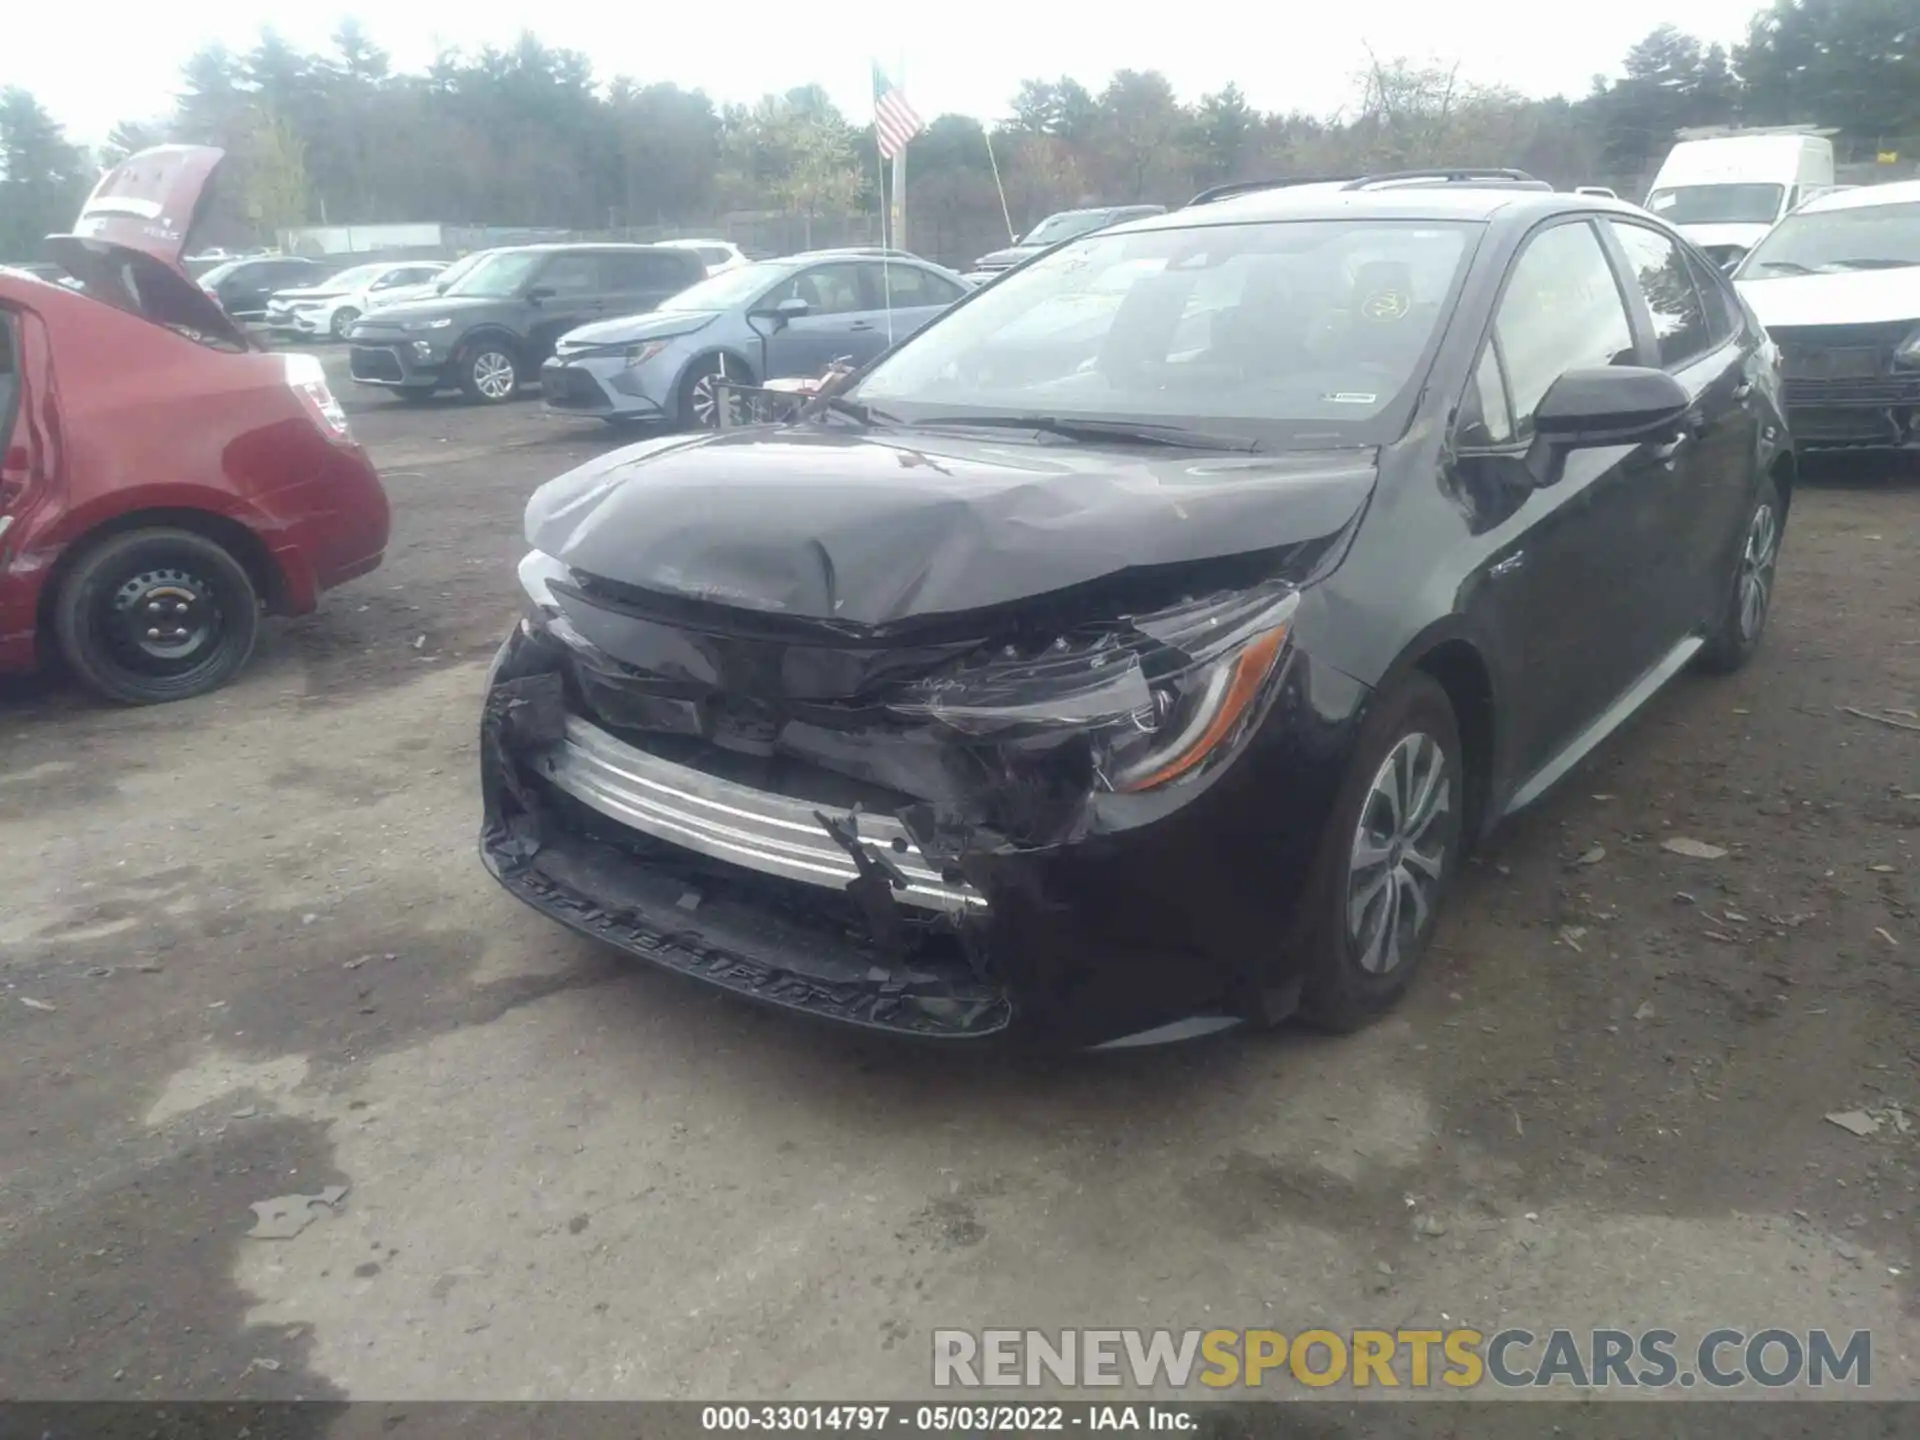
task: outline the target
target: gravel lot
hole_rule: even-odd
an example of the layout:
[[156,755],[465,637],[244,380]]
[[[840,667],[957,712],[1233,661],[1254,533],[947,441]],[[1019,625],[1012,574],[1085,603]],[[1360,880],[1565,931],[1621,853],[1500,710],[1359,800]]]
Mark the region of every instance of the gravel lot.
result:
[[[1733,681],[1684,680],[1472,866],[1430,969],[1398,1015],[1339,1042],[1289,1030],[1094,1060],[1012,1061],[905,1050],[815,1029],[635,968],[509,901],[475,859],[474,729],[485,661],[515,613],[520,507],[535,485],[612,441],[600,428],[545,419],[536,405],[403,407],[379,396],[349,398],[396,503],[389,563],[303,620],[269,626],[255,667],[226,693],[158,710],[110,711],[58,686],[13,686],[0,704],[0,1145],[0,1395],[53,1397],[907,1397],[926,1393],[935,1326],[1552,1325],[1871,1327],[1878,1394],[1920,1396],[1920,1130],[1896,1122],[1920,1112],[1920,735],[1844,713],[1920,708],[1920,474],[1835,470],[1801,492],[1790,524],[1772,633],[1757,663]],[[253,1202],[336,1186],[348,1193],[294,1239],[247,1239]],[[1725,847],[1724,859],[1689,859],[1661,848],[1673,836]],[[1824,1115],[1879,1110],[1880,1132],[1856,1137]]]

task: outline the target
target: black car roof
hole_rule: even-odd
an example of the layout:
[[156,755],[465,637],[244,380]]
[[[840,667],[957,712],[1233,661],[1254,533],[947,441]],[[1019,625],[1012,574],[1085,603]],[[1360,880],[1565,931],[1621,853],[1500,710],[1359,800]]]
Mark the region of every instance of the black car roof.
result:
[[1347,182],[1333,180],[1249,191],[1192,207],[1125,223],[1106,234],[1227,224],[1376,217],[1413,220],[1502,221],[1511,219],[1528,225],[1551,214],[1598,212],[1645,217],[1639,207],[1603,197],[1562,192],[1464,184],[1411,184],[1373,189],[1350,189]]

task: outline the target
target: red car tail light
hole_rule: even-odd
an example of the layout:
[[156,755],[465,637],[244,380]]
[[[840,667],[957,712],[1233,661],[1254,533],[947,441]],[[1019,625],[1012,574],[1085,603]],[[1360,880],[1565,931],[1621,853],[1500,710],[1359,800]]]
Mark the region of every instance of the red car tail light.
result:
[[300,397],[316,423],[333,436],[344,441],[352,440],[349,423],[343,409],[331,390],[321,363],[314,355],[286,354],[282,356],[285,366],[287,383]]

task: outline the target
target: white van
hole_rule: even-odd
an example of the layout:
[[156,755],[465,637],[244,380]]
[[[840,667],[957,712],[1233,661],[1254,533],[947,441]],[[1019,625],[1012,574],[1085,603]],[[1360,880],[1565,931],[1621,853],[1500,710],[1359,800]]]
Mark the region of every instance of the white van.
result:
[[1750,250],[1773,224],[1807,200],[1832,189],[1835,180],[1832,141],[1820,135],[1763,133],[1684,141],[1674,147],[1659,170],[1648,197],[1646,208],[1682,232],[1719,264],[1726,265]]

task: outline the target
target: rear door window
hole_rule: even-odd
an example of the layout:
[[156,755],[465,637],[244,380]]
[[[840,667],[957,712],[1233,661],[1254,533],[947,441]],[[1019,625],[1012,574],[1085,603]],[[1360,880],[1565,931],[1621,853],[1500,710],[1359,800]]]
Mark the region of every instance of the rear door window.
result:
[[1662,366],[1673,370],[1716,347],[1706,310],[1682,248],[1669,237],[1640,225],[1611,219],[1609,223],[1621,244],[1651,312]]
[[1710,348],[1716,348],[1739,332],[1742,323],[1737,301],[1726,278],[1698,256],[1690,254],[1686,259],[1704,308],[1710,341]]
[[602,257],[588,253],[565,253],[553,257],[540,273],[536,285],[550,289],[560,298],[595,294],[612,287],[603,282],[600,263]]
[[620,292],[660,293],[678,291],[702,277],[703,270],[691,252],[680,250],[610,252],[602,257],[608,289]]

